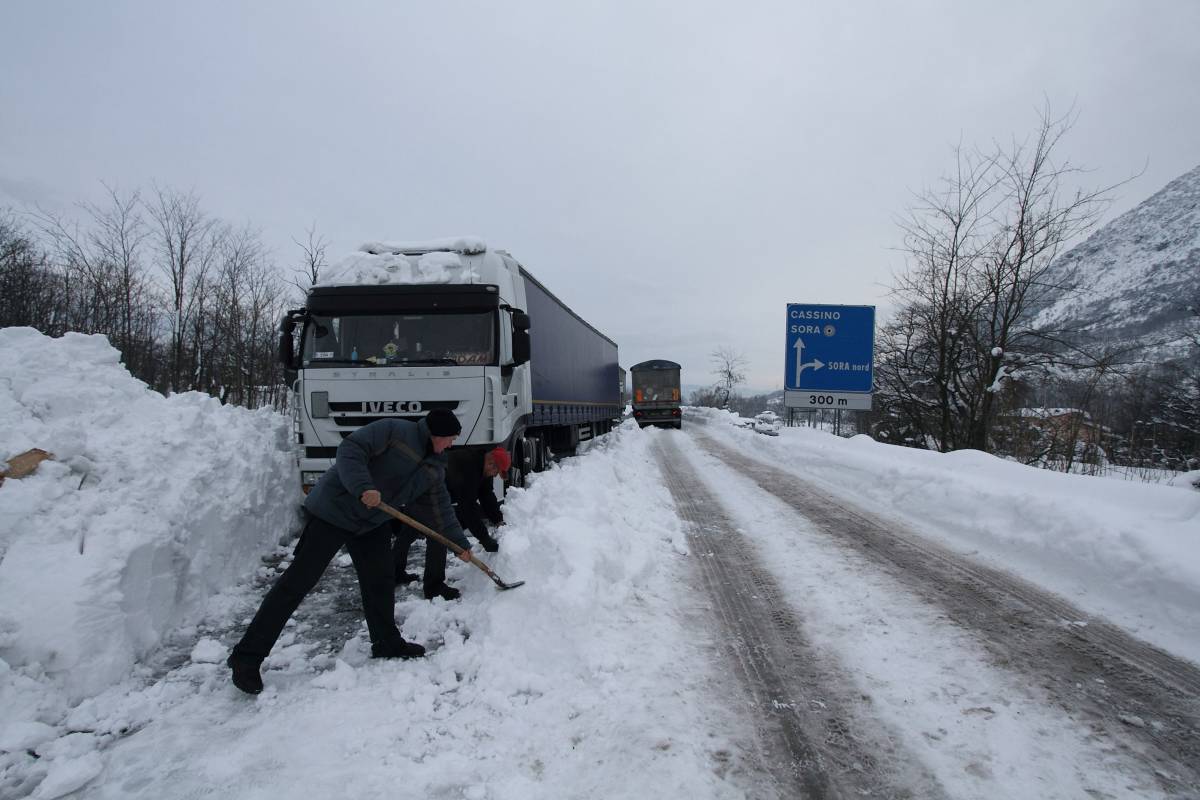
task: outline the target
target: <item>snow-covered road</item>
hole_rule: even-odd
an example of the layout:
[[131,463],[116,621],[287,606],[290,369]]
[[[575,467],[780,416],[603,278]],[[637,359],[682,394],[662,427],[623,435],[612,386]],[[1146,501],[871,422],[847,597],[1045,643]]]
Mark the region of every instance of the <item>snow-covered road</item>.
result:
[[[255,699],[235,691],[221,662],[276,568],[210,598],[202,612],[124,680],[78,703],[51,702],[54,682],[35,665],[5,666],[0,697],[23,717],[0,725],[2,797],[230,797],[713,798],[896,796],[972,798],[1195,797],[1200,789],[1194,738],[1199,718],[1196,671],[1186,646],[1193,605],[1195,553],[1172,540],[1135,542],[1147,586],[1135,583],[1118,629],[1095,611],[1113,602],[1103,587],[1062,600],[1090,564],[1102,572],[1124,556],[1115,550],[1067,565],[1061,582],[1046,581],[1055,564],[1021,570],[1037,536],[998,525],[1037,507],[1047,529],[1101,546],[1107,530],[1071,530],[1095,484],[1050,475],[1026,486],[1022,467],[1006,490],[1010,464],[975,463],[788,428],[775,440],[733,426],[718,412],[693,412],[682,431],[640,430],[628,423],[508,496],[501,552],[487,559],[505,579],[529,581],[517,591],[498,593],[484,575],[455,560],[449,569],[463,599],[428,603],[410,589],[398,590],[397,616],[406,637],[437,647],[421,662],[370,661],[351,568],[343,557],[301,608],[266,666],[266,691]],[[1191,490],[1116,485],[1107,496],[1153,500],[1168,537],[1200,520]],[[990,496],[1026,499],[971,517],[974,500],[959,483],[984,475]],[[921,475],[884,496],[878,486],[831,486],[846,475]],[[922,493],[935,490],[941,503],[921,519]],[[1037,493],[1045,481],[1063,508],[1055,513]],[[1147,646],[1125,632],[1138,625],[1162,650]],[[1109,513],[1114,537],[1130,537],[1117,513]]]
[[[785,612],[767,617],[768,624],[784,632],[799,623],[808,638],[803,648],[774,654],[779,671],[798,670],[790,697],[773,698],[765,710],[793,709],[813,748],[828,755],[823,766],[836,794],[882,788],[859,785],[865,776],[845,770],[847,747],[864,751],[858,769],[869,774],[872,755],[885,754],[893,762],[905,760],[870,740],[893,741],[932,771],[949,797],[1191,796],[1198,790],[1196,734],[1200,673],[1193,665],[1147,645],[1014,576],[959,556],[895,519],[879,519],[810,483],[803,475],[757,459],[752,448],[731,446],[725,431],[702,426],[688,437],[662,446],[684,454],[697,484],[708,489],[720,508],[707,510],[707,520],[726,519],[706,535],[718,540],[744,538],[755,546],[758,562],[772,573],[774,590],[747,576],[743,590],[754,598],[765,595]],[[884,770],[882,794],[935,795],[912,775],[888,776]],[[848,729],[831,747],[822,732],[832,714],[822,713],[832,696],[837,726]],[[824,679],[811,668],[814,655],[825,664]],[[803,699],[815,692],[822,703],[817,709]]]

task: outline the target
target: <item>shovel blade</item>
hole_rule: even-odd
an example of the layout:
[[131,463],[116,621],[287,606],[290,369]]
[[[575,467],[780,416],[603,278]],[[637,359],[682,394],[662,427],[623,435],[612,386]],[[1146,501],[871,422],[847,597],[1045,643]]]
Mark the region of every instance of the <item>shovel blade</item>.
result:
[[525,580],[518,581],[511,583],[506,583],[497,579],[497,586],[502,590],[508,590],[516,588],[525,584]]

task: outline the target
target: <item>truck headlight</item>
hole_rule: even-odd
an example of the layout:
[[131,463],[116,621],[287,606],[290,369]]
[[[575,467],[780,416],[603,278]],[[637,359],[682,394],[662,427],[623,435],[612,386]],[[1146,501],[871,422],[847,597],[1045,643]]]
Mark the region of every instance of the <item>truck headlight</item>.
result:
[[304,471],[301,473],[302,485],[306,487],[310,487],[316,484],[320,478],[325,473],[317,471]]
[[329,395],[327,391],[313,391],[310,396],[310,413],[313,418],[329,418]]

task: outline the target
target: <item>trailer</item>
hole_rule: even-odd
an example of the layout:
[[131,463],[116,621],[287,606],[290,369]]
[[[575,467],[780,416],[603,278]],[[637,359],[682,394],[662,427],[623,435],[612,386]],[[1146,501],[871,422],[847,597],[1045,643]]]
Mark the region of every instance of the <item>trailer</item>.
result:
[[572,453],[579,443],[609,431],[620,419],[617,345],[569,308],[506,251],[492,249],[475,236],[428,241],[367,243],[336,266],[308,291],[304,307],[287,312],[280,326],[280,358],[289,372],[300,478],[306,492],[332,464],[339,442],[360,426],[382,418],[420,419],[436,407],[451,410],[464,429],[454,447],[485,449],[504,445],[514,456],[507,483],[523,486],[526,475],[544,469],[556,454]]
[[641,428],[651,425],[678,429],[682,427],[680,365],[672,361],[658,359],[641,362],[631,367],[629,371],[632,382],[633,397],[632,402],[633,416]]

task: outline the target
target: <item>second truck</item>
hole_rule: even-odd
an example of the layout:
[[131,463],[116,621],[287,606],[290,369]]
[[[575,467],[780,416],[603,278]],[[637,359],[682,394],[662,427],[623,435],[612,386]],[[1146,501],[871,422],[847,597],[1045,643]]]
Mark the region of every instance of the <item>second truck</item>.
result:
[[674,428],[678,429],[682,427],[680,364],[669,360],[658,359],[641,362],[632,366],[629,371],[632,380],[633,392],[632,404],[633,416],[641,428],[652,426]]

